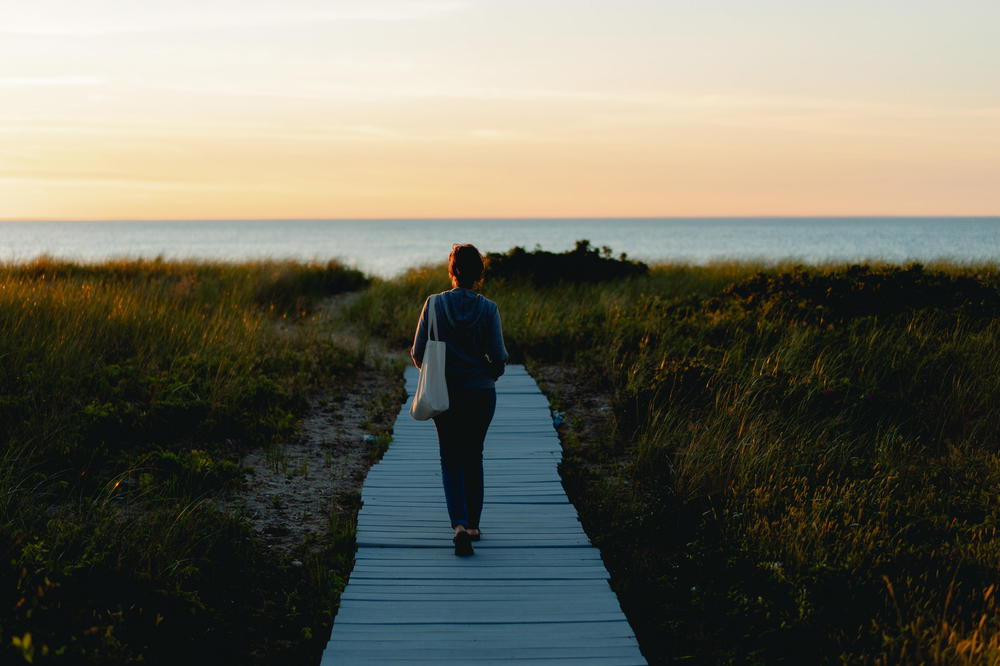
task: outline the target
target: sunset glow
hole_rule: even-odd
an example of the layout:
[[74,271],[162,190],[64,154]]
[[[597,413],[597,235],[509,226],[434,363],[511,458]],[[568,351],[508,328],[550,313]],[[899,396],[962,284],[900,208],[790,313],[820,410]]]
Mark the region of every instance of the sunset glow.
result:
[[1000,4],[992,0],[843,2],[718,0],[709,2],[534,0],[328,2],[316,0],[160,1],[3,0],[0,4],[0,218],[23,219],[686,215],[987,215],[1000,213]]

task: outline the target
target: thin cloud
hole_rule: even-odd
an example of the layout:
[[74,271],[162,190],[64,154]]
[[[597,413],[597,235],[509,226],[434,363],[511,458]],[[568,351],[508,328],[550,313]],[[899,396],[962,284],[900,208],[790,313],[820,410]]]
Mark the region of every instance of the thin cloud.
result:
[[342,22],[400,22],[425,20],[462,12],[472,7],[474,2],[454,0],[437,2],[411,2],[380,6],[363,6],[326,9],[285,9],[255,10],[245,7],[234,7],[229,11],[208,12],[202,7],[188,14],[180,11],[121,20],[95,20],[84,17],[65,23],[54,17],[43,17],[35,21],[18,22],[16,17],[4,17],[0,13],[0,22],[6,23],[0,30],[0,34],[30,36],[61,37],[82,37],[133,34],[289,27]]
[[[40,176],[28,174],[8,176],[0,175],[0,185],[42,184],[51,186],[88,187],[108,187],[118,189],[131,189],[206,192],[210,191],[245,192],[247,188],[246,182],[215,182],[211,183],[162,179],[109,177],[105,178],[89,176],[83,177],[66,174],[56,174]],[[287,192],[289,187],[270,183],[255,183],[252,189],[276,192]]]
[[100,78],[83,76],[59,76],[55,77],[0,77],[0,88],[45,87],[68,87],[91,86],[103,85],[104,81]]

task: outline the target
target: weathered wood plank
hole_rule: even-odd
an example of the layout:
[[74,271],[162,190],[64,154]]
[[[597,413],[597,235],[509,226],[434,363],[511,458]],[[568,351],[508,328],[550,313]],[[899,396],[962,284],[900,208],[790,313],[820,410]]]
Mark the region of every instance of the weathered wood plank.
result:
[[[425,646],[415,649],[407,646],[381,645],[373,648],[362,642],[346,644],[337,652],[341,658],[367,657],[372,659],[411,660],[427,660],[436,658],[461,663],[475,662],[480,663],[475,657],[469,644],[452,640],[451,644]],[[586,647],[564,646],[513,646],[507,645],[504,649],[504,660],[521,662],[526,659],[543,659],[547,660],[560,659],[634,658],[634,653],[628,646],[620,647],[590,646]],[[492,656],[488,653],[484,653],[487,659]]]
[[[553,641],[569,638],[575,641],[590,638],[597,638],[609,640],[634,638],[632,629],[624,619],[605,622],[551,622],[527,624],[523,623],[501,623],[478,625],[474,632],[468,632],[467,636],[469,640],[483,640],[510,641],[511,633],[517,633],[519,640],[529,641],[533,638],[539,639],[546,638]],[[383,625],[350,624],[343,627],[341,635],[354,639],[382,636],[380,641],[413,640],[409,637],[418,636],[431,641],[441,637],[455,638],[455,627],[447,624],[427,625],[393,625],[391,632],[387,632]]]
[[513,581],[552,580],[584,580],[607,581],[607,573],[603,567],[597,566],[587,568],[560,566],[482,569],[455,569],[447,566],[402,568],[398,566],[359,566],[352,574],[351,578],[378,580],[378,581],[395,580],[441,581],[443,585],[464,581],[508,580]]
[[[458,663],[470,663],[479,666],[510,666],[515,663],[521,666],[548,666],[554,665],[581,666],[645,666],[646,662],[640,657],[562,657],[523,658],[519,657],[497,658],[495,653],[482,654],[470,648],[463,659],[459,659]],[[443,662],[440,657],[425,658],[402,655],[397,659],[383,657],[372,660],[367,655],[337,655],[333,650],[328,655],[324,654],[321,666],[351,666],[355,664],[362,666],[370,666],[374,663],[383,664],[392,663],[405,664],[409,666],[438,666]]]
[[[595,549],[586,549],[579,552],[558,554],[534,548],[504,549],[489,547],[480,542],[477,548],[477,561],[486,564],[497,562],[506,562],[529,563],[541,561],[561,561],[582,560],[602,562],[599,552]],[[413,553],[409,548],[384,548],[376,551],[372,550],[359,551],[356,559],[360,561],[367,558],[375,558],[381,560],[398,560],[411,563],[436,562],[442,564],[455,564],[455,556],[443,549]]]
[[[344,593],[322,664],[436,664],[447,663],[624,666],[646,664],[607,580],[607,571],[582,529],[574,507],[567,501],[556,466],[561,459],[561,446],[553,428],[548,402],[523,366],[511,366],[497,385],[498,408],[484,447],[486,502],[483,514],[484,539],[476,544],[476,556],[457,559],[452,553],[450,529],[441,486],[436,433],[431,422],[418,423],[408,417],[409,399],[400,411],[389,452],[370,472],[364,486],[357,535],[359,548],[350,581]],[[417,373],[411,369],[405,377],[412,398]]]

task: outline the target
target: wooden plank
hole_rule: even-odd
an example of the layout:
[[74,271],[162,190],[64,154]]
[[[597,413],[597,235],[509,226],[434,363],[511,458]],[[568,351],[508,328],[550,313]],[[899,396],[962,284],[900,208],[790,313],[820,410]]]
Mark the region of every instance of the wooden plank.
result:
[[569,597],[581,592],[593,595],[613,594],[606,581],[596,582],[588,579],[568,580],[497,581],[486,580],[479,582],[471,589],[465,586],[443,586],[434,581],[408,580],[363,580],[351,581],[350,590],[345,590],[344,595],[356,590],[359,594],[368,592],[377,593],[395,591],[402,595],[416,594],[429,595],[436,593],[442,593],[447,590],[462,590],[466,595],[481,591],[485,594],[494,595],[504,593],[517,594],[523,591],[527,593],[535,592],[557,597],[564,591]]
[[[456,663],[471,663],[477,666],[509,666],[516,664],[523,666],[644,666],[646,662],[640,657],[600,657],[592,658],[571,656],[566,658],[554,657],[532,658],[498,658],[494,652],[482,655],[475,651],[469,650],[464,660],[460,660]],[[410,657],[403,655],[396,659],[384,657],[373,660],[364,655],[338,655],[333,649],[323,655],[321,666],[370,666],[374,663],[385,664],[394,663],[409,666],[438,666],[443,663],[441,658],[437,657],[430,658]]]
[[[385,547],[396,548],[401,547],[424,548],[443,548],[451,550],[452,546],[451,540],[416,537],[405,537],[374,535],[359,535],[357,539],[359,547],[368,548],[381,548]],[[538,548],[555,549],[578,548],[590,547],[591,545],[586,539],[568,538],[557,540],[539,540],[525,539],[498,546],[494,548],[522,548],[528,546]]]
[[360,563],[352,574],[351,578],[378,580],[441,580],[445,581],[530,580],[608,580],[608,573],[603,566],[583,567],[571,567],[563,565],[546,567],[498,567],[487,569],[483,567],[460,569],[448,566],[430,567],[368,566]]
[[[595,549],[588,549],[583,552],[571,554],[555,554],[532,548],[510,549],[506,550],[493,548],[484,541],[477,544],[477,554],[482,554],[482,558],[474,558],[477,562],[482,559],[485,563],[502,562],[523,563],[544,560],[564,561],[573,560],[602,561],[599,552]],[[369,550],[359,551],[357,558],[376,557],[383,560],[397,560],[412,563],[435,562],[440,564],[462,566],[472,558],[456,558],[448,553],[426,552],[413,553],[409,548],[384,548],[377,551]]]
[[[394,661],[403,660],[429,660],[435,658],[460,663],[464,663],[471,658],[474,663],[481,663],[474,658],[467,641],[452,639],[451,643],[431,646],[425,645],[415,649],[411,646],[396,645],[391,643],[372,646],[362,641],[350,644],[344,643],[336,652],[341,659],[366,657],[374,660],[390,659]],[[561,659],[634,658],[634,651],[628,646],[589,646],[585,647],[565,646],[529,646],[518,645],[504,647],[504,660],[508,661],[515,660],[520,662],[526,659],[542,659],[546,660]],[[487,659],[493,656],[486,652]]]
[[[547,504],[564,505],[569,504],[568,500],[556,496],[548,498],[544,497],[534,498],[523,496],[524,497],[501,498],[497,498],[490,501],[495,505],[511,504],[518,505],[532,505]],[[376,497],[372,500],[381,500],[381,505],[388,505],[405,506],[404,500],[391,497]],[[414,498],[410,505],[423,505],[429,507],[434,507],[438,506],[433,500],[426,498]]]
[[[437,586],[413,586],[402,589],[398,586],[373,586],[359,587],[342,596],[342,600],[357,600],[389,602],[410,600],[430,602],[448,602],[452,603],[466,600],[473,594],[478,601],[492,602],[497,601],[542,604],[552,601],[554,591],[548,587],[500,585],[494,583],[487,586],[476,585],[473,589],[463,586],[453,586],[443,590]],[[559,590],[558,603],[563,604],[569,599],[573,605],[590,603],[603,605],[607,602],[603,595],[595,595],[592,585],[578,585]]]
[[[488,535],[484,532],[483,541],[478,545],[482,548],[487,548],[505,541],[503,537],[533,534],[538,538],[542,538],[546,535],[581,535],[580,525],[539,519],[536,523],[527,520],[519,521],[519,525],[492,525]],[[443,515],[433,520],[416,520],[408,521],[405,528],[401,528],[395,518],[384,516],[368,516],[363,520],[359,522],[358,528],[373,531],[382,531],[395,532],[401,529],[414,530],[423,530],[425,534],[429,531],[433,533],[442,531]],[[451,529],[442,535],[451,538]]]
[[[548,529],[559,531],[575,532],[582,527],[571,517],[549,516],[534,516],[526,514],[509,514],[505,516],[495,513],[482,517],[484,538],[479,546],[488,548],[494,541],[493,536],[501,534],[543,532]],[[413,512],[396,516],[389,514],[370,514],[359,519],[359,526],[401,529],[408,525],[444,532],[447,536],[451,536],[446,510],[442,510],[427,516],[419,516]],[[556,505],[547,505],[547,509]]]
[[[634,638],[632,629],[624,619],[603,622],[555,622],[533,623],[505,623],[485,624],[477,626],[474,632],[468,632],[469,636],[480,640],[509,641],[512,633],[517,635],[519,640],[529,641],[534,638],[582,640],[589,638],[601,638],[609,641]],[[431,625],[393,625],[391,632],[386,631],[384,625],[349,624],[344,626],[341,633],[352,640],[375,637],[382,641],[409,640],[416,636],[429,640],[450,635],[454,637],[456,627],[445,624]]]
[[[551,542],[560,542],[568,540],[586,541],[587,537],[584,533],[567,531],[560,533],[534,534],[521,532],[491,533],[488,544],[483,542],[479,543],[480,549],[494,549],[508,547],[515,543],[529,541],[533,544],[544,545]],[[360,541],[362,535],[367,539],[384,538],[386,543],[400,539],[446,539],[450,548],[452,540],[452,534],[450,530],[446,533],[440,534],[421,530],[405,531],[400,529],[392,530],[385,528],[367,527],[358,531]]]
[[[599,554],[591,545],[565,495],[557,469],[562,453],[547,401],[522,366],[513,366],[497,384],[498,408],[484,447],[486,505],[483,512],[484,539],[476,544],[475,557],[455,558],[441,484],[436,432],[431,422],[416,422],[408,417],[408,401],[401,409],[388,453],[370,471],[363,488],[357,535],[358,549],[354,570],[344,593],[322,664],[436,664],[446,663],[626,666],[645,664],[632,632],[607,581],[608,575]],[[406,374],[407,389],[412,397],[417,373],[411,369]]]
[[604,603],[584,604],[578,600],[573,605],[554,602],[543,606],[539,603],[526,604],[522,600],[469,602],[447,601],[437,599],[418,601],[403,600],[387,601],[356,600],[350,601],[342,614],[338,613],[337,622],[344,623],[385,624],[450,624],[473,625],[507,622],[535,623],[550,620],[556,613],[561,619],[576,621],[603,621],[616,619],[621,611]]

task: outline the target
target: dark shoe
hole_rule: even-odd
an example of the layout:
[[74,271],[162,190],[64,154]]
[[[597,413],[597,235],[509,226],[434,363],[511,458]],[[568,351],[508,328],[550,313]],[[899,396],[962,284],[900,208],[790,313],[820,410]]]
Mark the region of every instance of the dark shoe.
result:
[[470,540],[474,542],[478,541],[481,539],[482,533],[476,528],[478,533],[474,534],[470,534]]
[[454,547],[454,552],[456,556],[469,556],[474,554],[474,550],[472,544],[473,537],[467,532],[463,530],[456,533],[453,539]]

